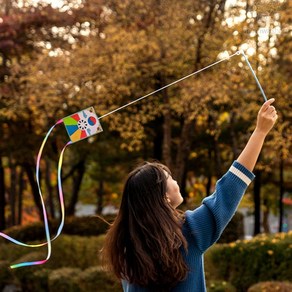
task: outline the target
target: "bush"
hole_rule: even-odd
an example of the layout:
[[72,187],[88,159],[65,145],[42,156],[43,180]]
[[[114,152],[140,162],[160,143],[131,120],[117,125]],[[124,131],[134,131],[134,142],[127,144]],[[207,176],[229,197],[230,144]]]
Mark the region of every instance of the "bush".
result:
[[33,273],[33,279],[34,279],[32,283],[32,292],[36,291],[39,292],[45,292],[49,291],[48,281],[50,273],[53,272],[49,269],[41,268]]
[[[48,279],[52,270],[68,267],[80,268],[80,271],[86,269],[91,266],[96,266],[100,265],[100,261],[99,252],[103,244],[104,239],[104,235],[96,237],[93,236],[89,237],[61,235],[58,239],[52,242],[52,252],[50,260],[43,265],[29,266],[11,270],[9,267],[12,263],[38,261],[46,258],[47,248],[46,246],[38,248],[25,248],[10,244],[0,244],[0,254],[6,258],[6,261],[0,262],[0,291],[2,291],[1,287],[11,283],[21,283],[22,291],[30,291],[34,292],[49,291]],[[117,282],[111,279],[109,275],[101,272],[98,274],[101,279],[96,279],[94,283],[98,282],[101,287],[112,287],[114,288]],[[89,274],[88,277],[94,273],[89,270],[86,271],[85,275]],[[17,258],[13,255],[16,250]],[[80,285],[75,283],[73,286]],[[103,285],[102,281],[106,281]]]
[[[98,236],[85,237],[77,236],[61,235],[59,238],[52,242],[52,252],[51,257],[44,265],[21,268],[13,270],[15,273],[20,274],[25,273],[26,270],[35,268],[37,270],[42,267],[50,269],[54,269],[68,266],[82,268],[80,269],[85,269],[89,266],[93,266],[100,265],[100,256],[99,252],[102,247],[104,235]],[[7,264],[7,268],[13,263],[18,263],[26,261],[38,261],[46,258],[47,250],[47,246],[36,248],[27,248],[20,246],[4,243],[6,244],[0,244],[0,255],[5,258]]]
[[50,260],[46,264],[47,267],[53,269],[64,267],[75,267],[79,268],[83,270],[91,266],[95,266],[100,264],[100,255],[99,253],[102,247],[103,241],[103,236],[93,237],[94,236],[89,237],[75,236],[63,235],[52,243],[52,255]]
[[[74,235],[87,236],[95,236],[100,235],[106,232],[109,226],[99,218],[94,216],[90,216],[86,217],[66,217],[64,225],[62,232],[62,234]],[[24,226],[15,226],[8,229],[3,232],[11,237],[23,242],[39,241],[43,241],[46,239],[45,230],[43,222],[37,222]],[[60,221],[58,220],[51,220],[49,223],[51,236],[52,238],[56,234]],[[109,216],[104,218],[111,223],[114,219],[114,216]]]
[[262,291],[267,292],[291,292],[292,290],[292,283],[286,282],[279,282],[273,281],[275,282],[264,282],[258,283],[250,287],[247,292],[258,292]]
[[[82,273],[79,280],[80,280],[80,285],[81,291],[87,292],[90,291],[97,291],[97,287],[99,287],[99,291],[108,292],[113,292],[117,291],[117,292],[121,291],[121,285],[119,281],[113,276],[102,270],[99,266],[94,266],[96,267],[91,267],[87,269],[83,272]],[[102,291],[101,289],[102,286]]]
[[12,243],[0,241],[0,260],[4,260],[10,263],[9,264],[16,261],[25,254],[30,252],[33,250]]
[[6,261],[0,261],[0,291],[2,291],[5,286],[11,284],[17,284],[17,280],[14,276],[10,268],[9,267],[9,263]]
[[283,281],[291,279],[292,271],[292,233],[287,234],[283,233],[268,237],[262,235],[258,236],[251,240],[247,241],[240,241],[228,244],[219,245],[214,249],[212,251],[211,257],[214,264],[220,267],[217,271],[218,275],[216,277],[229,282],[237,288],[237,291],[246,291],[251,285],[260,281],[267,281],[274,280]]
[[77,292],[81,291],[79,287],[79,276],[81,272],[81,270],[77,268],[60,268],[62,269],[53,270],[49,276],[48,282],[49,290],[47,291],[54,292]]
[[[14,274],[21,284],[22,290],[25,291],[34,291],[33,286],[35,280],[34,273],[40,269],[40,268],[39,264],[35,266],[30,266],[17,268],[12,270],[13,274]],[[46,258],[46,254],[43,252],[36,251],[38,252],[31,252],[24,255],[17,260],[16,263],[38,261]]]

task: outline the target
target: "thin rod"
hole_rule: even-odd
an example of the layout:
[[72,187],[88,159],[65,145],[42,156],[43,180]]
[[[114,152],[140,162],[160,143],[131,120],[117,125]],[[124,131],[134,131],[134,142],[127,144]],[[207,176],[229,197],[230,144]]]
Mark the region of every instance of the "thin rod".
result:
[[267,98],[258,79],[252,67],[251,66],[251,65],[248,60],[247,56],[245,55],[243,51],[240,51],[241,55],[242,54],[245,59],[245,60],[251,71],[255,80],[256,80],[258,86],[263,96],[265,101],[267,101]]

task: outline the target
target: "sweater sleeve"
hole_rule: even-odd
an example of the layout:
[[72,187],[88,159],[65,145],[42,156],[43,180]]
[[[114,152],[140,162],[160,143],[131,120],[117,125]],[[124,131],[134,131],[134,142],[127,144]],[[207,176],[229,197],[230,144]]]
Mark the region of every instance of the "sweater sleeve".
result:
[[241,164],[235,161],[225,175],[217,181],[214,193],[203,200],[201,206],[192,211],[186,211],[186,225],[194,239],[195,242],[202,253],[218,240],[223,231],[233,216],[247,188],[255,176]]

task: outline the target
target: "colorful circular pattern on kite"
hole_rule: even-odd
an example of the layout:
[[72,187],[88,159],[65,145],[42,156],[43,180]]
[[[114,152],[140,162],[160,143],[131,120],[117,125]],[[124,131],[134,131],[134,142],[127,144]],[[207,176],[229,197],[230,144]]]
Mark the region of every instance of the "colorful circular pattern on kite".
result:
[[86,120],[82,118],[81,118],[79,114],[74,114],[73,116],[67,117],[63,120],[64,123],[68,133],[72,142],[74,142],[87,137],[88,135],[86,131],[87,127],[88,129],[88,124]]

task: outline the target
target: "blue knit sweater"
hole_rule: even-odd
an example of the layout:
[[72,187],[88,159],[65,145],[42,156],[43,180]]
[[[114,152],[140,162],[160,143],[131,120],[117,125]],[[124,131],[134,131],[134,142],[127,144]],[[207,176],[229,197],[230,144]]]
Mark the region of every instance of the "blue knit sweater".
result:
[[[183,254],[186,262],[189,268],[189,272],[186,279],[178,284],[172,291],[179,292],[202,292],[206,291],[204,268],[203,257],[206,250],[217,241],[225,228],[233,216],[238,206],[245,191],[255,176],[241,164],[235,161],[227,172],[216,184],[215,192],[211,195],[207,197],[202,201],[202,205],[193,211],[186,211],[185,215],[186,219],[183,225],[183,233],[188,243],[188,252]],[[123,290],[126,292],[140,292],[151,291],[145,288],[130,284],[126,281],[122,281]]]

